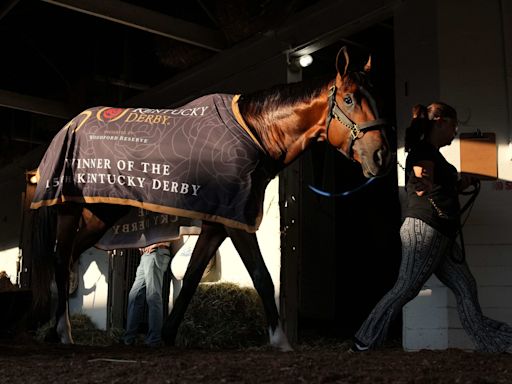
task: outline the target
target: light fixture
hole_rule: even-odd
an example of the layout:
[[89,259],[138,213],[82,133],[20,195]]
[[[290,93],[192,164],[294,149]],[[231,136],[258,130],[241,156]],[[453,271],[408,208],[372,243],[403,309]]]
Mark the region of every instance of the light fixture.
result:
[[293,57],[292,57],[290,61],[290,68],[297,71],[308,66],[312,64],[313,60],[312,56],[308,54],[307,54],[299,56]]
[[300,67],[304,68],[312,64],[313,60],[313,58],[311,55],[307,54],[305,55],[303,55],[298,58],[298,63]]
[[31,185],[37,184],[38,180],[37,171],[35,168],[34,170],[26,171],[25,174],[25,179],[28,184],[33,184]]

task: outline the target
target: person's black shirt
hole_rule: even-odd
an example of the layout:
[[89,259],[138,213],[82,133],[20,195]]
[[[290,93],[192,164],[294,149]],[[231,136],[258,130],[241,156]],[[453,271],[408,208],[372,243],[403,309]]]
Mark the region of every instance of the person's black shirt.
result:
[[[450,237],[455,237],[459,227],[459,213],[460,209],[457,184],[458,176],[456,168],[448,162],[436,148],[428,142],[423,141],[410,150],[406,162],[406,188],[408,200],[406,209],[404,213],[404,217],[408,217],[417,218],[425,222],[440,232]],[[431,161],[434,165],[433,173],[434,177],[432,190],[421,197],[417,195],[414,187],[411,183],[409,176],[413,170],[413,166],[421,161]]]

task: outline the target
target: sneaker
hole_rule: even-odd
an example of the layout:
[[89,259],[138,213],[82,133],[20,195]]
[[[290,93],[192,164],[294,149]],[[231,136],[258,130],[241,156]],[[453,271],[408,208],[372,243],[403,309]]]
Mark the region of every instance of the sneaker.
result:
[[360,353],[369,351],[370,348],[362,343],[358,341],[354,341],[352,346],[349,348],[348,352],[351,353]]

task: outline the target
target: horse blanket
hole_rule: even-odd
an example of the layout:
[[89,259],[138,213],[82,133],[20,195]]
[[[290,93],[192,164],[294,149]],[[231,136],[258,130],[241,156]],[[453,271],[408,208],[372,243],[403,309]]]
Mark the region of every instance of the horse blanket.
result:
[[[276,168],[240,116],[237,103],[238,96],[222,94],[204,96],[176,109],[123,108],[95,107],[82,112],[73,119],[55,136],[38,168],[38,181],[31,209],[68,202],[121,204],[137,208],[108,234],[104,248],[114,248],[115,228],[130,228],[137,232],[149,230],[151,222],[179,223],[178,217],[198,220],[212,221],[251,232],[256,231],[261,221],[264,193],[267,184],[277,173]],[[140,234],[128,240],[118,240],[117,244],[126,243],[139,245],[162,239],[164,231],[155,237]]]

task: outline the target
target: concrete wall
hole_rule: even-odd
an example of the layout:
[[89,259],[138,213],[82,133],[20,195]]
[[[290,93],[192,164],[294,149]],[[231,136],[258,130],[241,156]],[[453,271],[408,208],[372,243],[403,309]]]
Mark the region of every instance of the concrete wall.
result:
[[69,306],[71,314],[80,313],[89,316],[98,329],[107,329],[107,311],[108,289],[109,263],[107,252],[92,247],[81,255],[78,268],[79,281],[77,291],[70,299]]
[[19,253],[19,247],[13,247],[0,251],[0,271],[5,271],[10,279],[11,283],[16,284],[17,280],[17,264]]
[[[279,180],[277,176],[269,185],[266,191],[264,207],[264,217],[257,236],[261,251],[274,283],[276,298],[279,297],[280,287],[280,266],[281,262],[280,241],[280,223],[279,200]],[[231,282],[235,282],[243,286],[252,286],[252,281],[232,243],[228,238],[220,247],[221,271],[221,281]]]
[[[464,2],[463,10],[458,0],[432,1],[406,1],[397,11],[395,19],[397,100],[397,113],[399,130],[399,138],[403,139],[403,133],[410,120],[410,109],[414,104],[442,100],[454,106],[459,111],[459,132],[474,132],[478,130],[496,133],[498,157],[498,181],[483,181],[481,191],[469,218],[464,227],[464,235],[468,262],[478,284],[480,302],[485,315],[507,322],[512,324],[512,304],[510,300],[512,277],[512,240],[509,233],[512,224],[511,205],[512,189],[505,183],[512,180],[512,166],[509,145],[510,120],[510,106],[506,64],[506,58],[512,48],[504,44],[504,37],[510,34],[510,24],[504,26],[503,2],[496,0],[489,1],[475,0]],[[457,314],[454,296],[435,277],[427,282],[428,289],[404,308],[403,345],[408,350],[427,348],[441,349],[449,347],[472,349],[473,345],[462,328]],[[451,163],[460,168],[460,143],[457,139],[450,146],[441,150]],[[402,149],[399,153],[399,161],[404,164],[405,157]],[[399,168],[400,182],[403,187],[403,171]]]

